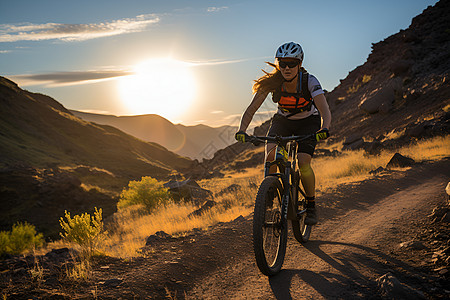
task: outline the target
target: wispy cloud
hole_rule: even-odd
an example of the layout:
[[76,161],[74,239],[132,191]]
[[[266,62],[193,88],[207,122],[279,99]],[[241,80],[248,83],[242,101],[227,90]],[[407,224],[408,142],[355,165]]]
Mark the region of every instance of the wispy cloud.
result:
[[206,66],[219,65],[228,64],[239,63],[249,61],[259,60],[263,60],[273,58],[271,57],[268,56],[264,57],[245,58],[239,59],[220,59],[201,61],[185,61],[191,66]]
[[[7,75],[8,78],[16,82],[21,86],[33,86],[40,85],[48,87],[55,87],[88,84],[117,79],[119,77],[133,75],[137,73],[132,66],[115,67],[111,66],[109,67],[103,67],[96,70],[70,71],[66,71],[32,74],[27,74]],[[267,59],[267,57],[260,57],[258,58],[248,58],[242,59],[220,60],[196,61],[177,61],[188,67],[215,66],[219,65],[237,63],[255,60]],[[218,111],[211,113],[216,114],[221,113]]]
[[81,41],[98,38],[123,34],[143,31],[151,25],[158,23],[161,19],[156,15],[150,13],[145,15],[140,15],[134,18],[128,18],[107,22],[87,24],[64,24],[56,23],[34,24],[30,23],[12,24],[0,24],[0,42],[35,41],[49,40],[76,41]]
[[226,6],[222,6],[220,7],[209,7],[207,8],[207,12],[218,12],[223,10],[227,10],[229,8]]
[[12,51],[10,50],[0,50],[0,54],[10,53]]
[[16,82],[21,86],[26,86],[43,85],[49,87],[66,86],[93,83],[115,79],[119,77],[125,76],[133,74],[133,72],[128,70],[94,70],[92,71],[83,71],[63,72],[59,72],[40,74],[29,74],[8,76],[8,78]]

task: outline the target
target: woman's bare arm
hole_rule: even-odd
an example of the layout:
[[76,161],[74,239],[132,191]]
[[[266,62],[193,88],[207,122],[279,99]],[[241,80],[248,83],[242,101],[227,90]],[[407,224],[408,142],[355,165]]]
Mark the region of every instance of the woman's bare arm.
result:
[[239,131],[246,131],[253,118],[253,117],[256,112],[260,107],[266,98],[268,94],[269,93],[263,92],[257,92],[254,96],[252,101],[243,114],[241,120],[240,124]]
[[314,104],[317,108],[319,111],[323,121],[321,129],[325,128],[330,129],[331,121],[331,113],[328,104],[324,95],[325,94],[319,94],[313,98],[314,100]]

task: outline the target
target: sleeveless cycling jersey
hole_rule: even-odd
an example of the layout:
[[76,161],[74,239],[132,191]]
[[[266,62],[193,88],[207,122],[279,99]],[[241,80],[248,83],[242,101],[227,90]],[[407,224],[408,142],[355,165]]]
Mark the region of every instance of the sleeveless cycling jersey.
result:
[[281,87],[276,91],[272,93],[272,100],[278,104],[278,114],[279,114],[290,119],[301,119],[314,114],[318,116],[318,112],[314,104],[313,97],[324,93],[319,82],[316,77],[306,72],[299,72],[297,82],[297,93],[291,93],[284,91]]
[[299,72],[297,82],[297,91],[299,91],[295,93],[285,92],[282,86],[279,94],[280,98],[278,101],[278,105],[281,110],[291,113],[292,115],[300,112],[312,110],[311,109],[313,102],[312,98],[307,86],[308,82],[308,73],[304,72]]

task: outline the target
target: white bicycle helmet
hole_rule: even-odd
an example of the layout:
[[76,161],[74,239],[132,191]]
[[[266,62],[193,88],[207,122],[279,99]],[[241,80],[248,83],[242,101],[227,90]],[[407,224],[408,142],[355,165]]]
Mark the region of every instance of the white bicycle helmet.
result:
[[304,54],[302,48],[299,44],[293,42],[289,42],[282,45],[277,49],[276,53],[275,58],[295,58],[301,60],[299,61],[303,61]]

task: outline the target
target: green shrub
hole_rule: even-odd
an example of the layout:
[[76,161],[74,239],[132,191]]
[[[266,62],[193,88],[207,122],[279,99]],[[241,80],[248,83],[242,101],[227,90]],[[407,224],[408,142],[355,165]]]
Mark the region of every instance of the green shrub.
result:
[[71,217],[70,212],[65,211],[65,217],[67,221],[66,222],[62,216],[60,219],[60,224],[63,230],[60,234],[63,238],[70,242],[80,245],[83,251],[89,256],[91,256],[104,235],[102,215],[102,209],[95,208],[94,214],[92,217],[89,213],[85,213]]
[[0,231],[0,255],[7,254],[20,254],[27,250],[30,250],[42,246],[44,241],[42,233],[37,234],[35,226],[25,222],[23,223],[17,223],[13,225],[11,231]]
[[118,204],[118,209],[124,208],[133,205],[143,205],[147,211],[151,211],[155,208],[161,205],[168,203],[171,199],[168,189],[164,187],[162,183],[151,177],[142,177],[140,181],[130,181],[127,188],[122,191]]
[[11,250],[9,246],[9,237],[10,233],[6,231],[0,231],[0,256],[1,256],[7,253],[11,253]]

